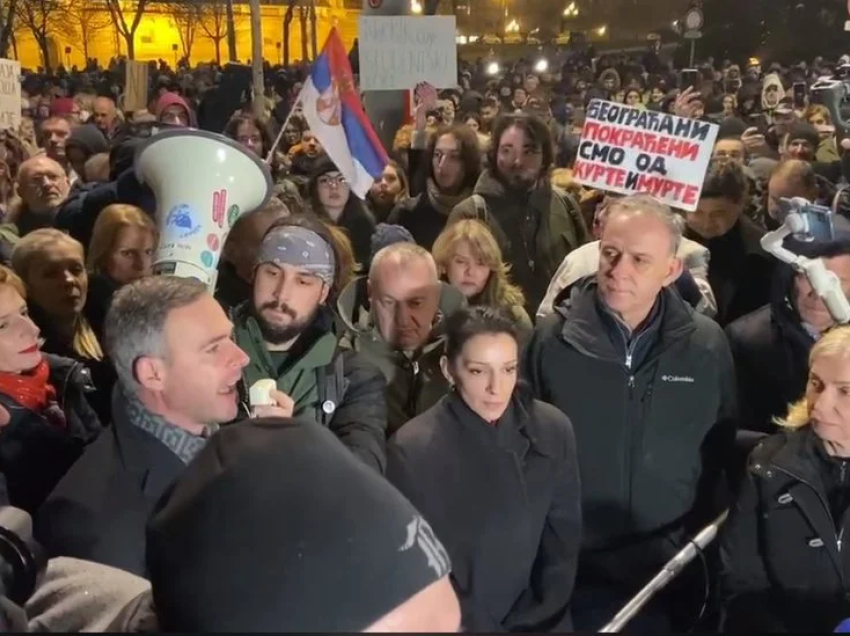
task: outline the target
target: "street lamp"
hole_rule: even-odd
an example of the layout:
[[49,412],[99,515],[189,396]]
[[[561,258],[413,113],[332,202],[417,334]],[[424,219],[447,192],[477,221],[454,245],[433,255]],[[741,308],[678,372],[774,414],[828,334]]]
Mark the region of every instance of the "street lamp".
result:
[[597,34],[601,37],[605,36],[607,32],[607,27],[608,26],[605,25],[601,26],[596,30]]
[[579,9],[576,3],[574,1],[567,5],[562,14],[565,17],[570,18],[579,16]]
[[411,12],[416,15],[422,14],[423,10],[422,4],[417,0],[411,0]]

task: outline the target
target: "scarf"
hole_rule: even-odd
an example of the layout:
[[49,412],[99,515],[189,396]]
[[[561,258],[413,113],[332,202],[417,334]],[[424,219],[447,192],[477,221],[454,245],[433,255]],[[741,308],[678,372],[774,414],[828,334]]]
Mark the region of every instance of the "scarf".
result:
[[442,193],[433,179],[429,178],[426,184],[427,197],[436,210],[445,216],[449,216],[456,205],[471,195],[471,191],[464,189],[461,193],[453,195]]
[[36,367],[27,373],[18,374],[5,372],[0,372],[0,392],[12,398],[20,404],[33,412],[42,413],[49,405],[57,400],[57,391],[49,382],[49,369],[46,359],[42,360]]
[[146,432],[159,441],[178,457],[183,463],[188,464],[205,446],[210,436],[216,432],[219,428],[217,424],[210,424],[199,437],[184,429],[170,423],[163,417],[151,412],[133,395],[122,387],[119,382],[113,393],[112,410],[114,419],[122,419]]

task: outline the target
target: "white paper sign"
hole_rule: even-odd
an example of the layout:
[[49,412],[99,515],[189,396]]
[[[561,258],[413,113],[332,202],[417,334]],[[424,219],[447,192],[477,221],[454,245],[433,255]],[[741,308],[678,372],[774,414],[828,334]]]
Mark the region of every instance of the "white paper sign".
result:
[[592,100],[587,109],[585,122],[574,168],[574,178],[587,187],[626,194],[647,193],[660,198],[672,207],[687,211],[696,210],[704,179],[719,127],[715,124],[627,106],[601,100]]
[[16,130],[20,127],[21,115],[21,89],[20,80],[21,66],[18,61],[6,59],[0,59],[0,130],[12,129]]
[[437,88],[449,88],[457,85],[457,68],[456,21],[454,16],[391,17],[377,16],[361,16],[359,20],[359,44],[360,90],[401,90],[412,89],[420,82],[429,82]]

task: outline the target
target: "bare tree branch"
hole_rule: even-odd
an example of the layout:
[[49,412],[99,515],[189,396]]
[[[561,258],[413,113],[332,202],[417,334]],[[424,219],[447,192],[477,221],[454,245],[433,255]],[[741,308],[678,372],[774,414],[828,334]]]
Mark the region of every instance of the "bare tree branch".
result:
[[109,13],[102,1],[92,0],[68,0],[65,9],[64,31],[69,35],[72,45],[80,51],[88,63],[91,42],[96,38],[98,32],[109,27],[112,21]]
[[63,28],[64,4],[59,0],[18,0],[16,7],[15,16],[19,24],[30,31],[40,50],[45,70],[51,72],[51,63],[48,45],[48,35]]
[[135,34],[141,19],[149,3],[149,0],[138,0],[131,24],[128,26],[120,0],[104,0],[109,11],[114,27],[125,40],[127,49],[127,57],[134,60],[135,52]]

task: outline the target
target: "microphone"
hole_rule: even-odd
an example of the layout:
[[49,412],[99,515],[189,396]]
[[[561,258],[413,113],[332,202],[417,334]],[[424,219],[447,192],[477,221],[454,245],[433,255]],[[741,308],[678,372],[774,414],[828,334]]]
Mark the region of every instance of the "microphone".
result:
[[725,521],[730,511],[726,510],[711,523],[704,528],[678,553],[663,567],[661,571],[624,606],[610,622],[600,629],[600,633],[617,633],[662,589],[672,580],[681,573],[684,568],[716,538],[720,527]]

